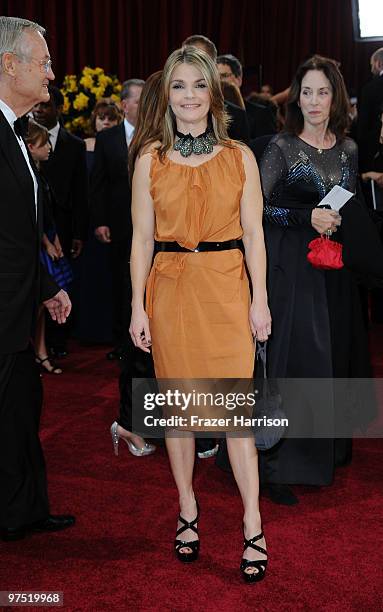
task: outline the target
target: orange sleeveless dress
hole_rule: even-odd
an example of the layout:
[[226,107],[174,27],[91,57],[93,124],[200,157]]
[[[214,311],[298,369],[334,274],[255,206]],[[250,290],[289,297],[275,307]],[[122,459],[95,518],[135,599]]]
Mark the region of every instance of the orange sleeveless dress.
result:
[[[242,252],[235,249],[225,251],[192,253],[174,252],[161,252],[156,255],[146,286],[146,309],[149,319],[152,341],[152,350],[157,378],[252,378],[254,363],[254,345],[249,323],[250,293]],[[240,222],[240,204],[245,176],[240,148],[225,147],[212,158],[196,167],[180,164],[166,158],[163,163],[159,160],[157,152],[153,152],[151,166],[151,195],[154,203],[155,219],[155,239],[159,241],[176,241],[183,247],[194,249],[201,241],[222,241],[241,238],[243,233]]]

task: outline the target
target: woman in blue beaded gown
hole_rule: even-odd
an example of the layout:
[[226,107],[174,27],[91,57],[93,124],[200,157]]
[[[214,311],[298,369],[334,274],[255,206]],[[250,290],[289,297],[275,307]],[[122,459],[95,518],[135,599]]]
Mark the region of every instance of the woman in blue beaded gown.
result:
[[[318,270],[307,261],[308,243],[319,235],[335,233],[336,242],[344,242],[346,234],[354,232],[355,222],[374,232],[367,212],[356,198],[352,198],[339,213],[317,206],[335,184],[355,193],[357,182],[357,145],[344,135],[347,126],[348,102],[343,79],[336,62],[316,55],[299,67],[290,90],[285,130],[271,139],[262,159],[260,168],[265,205],[264,212],[265,236],[268,259],[268,286],[270,306],[274,326],[268,349],[269,377],[294,378],[370,377],[366,329],[363,320],[356,277],[348,267],[337,270]],[[328,485],[332,482],[335,466],[351,459],[351,442],[345,439],[286,439],[261,457],[261,477],[264,483],[283,486],[291,484]],[[298,500],[285,488],[283,503],[294,503]]]

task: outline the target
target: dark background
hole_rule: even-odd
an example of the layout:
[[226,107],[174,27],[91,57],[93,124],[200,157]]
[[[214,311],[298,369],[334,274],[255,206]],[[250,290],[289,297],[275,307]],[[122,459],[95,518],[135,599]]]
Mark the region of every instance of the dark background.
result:
[[161,68],[168,54],[179,46],[184,38],[193,33],[205,34],[216,43],[219,53],[232,52],[243,62],[245,69],[245,93],[257,87],[259,71],[262,64],[263,82],[271,83],[277,90],[287,87],[299,62],[315,52],[330,56],[340,61],[347,86],[355,90],[369,78],[369,57],[383,42],[354,42],[351,0],[0,0],[0,14],[30,18],[45,27],[58,84],[66,73],[79,73],[85,65],[99,66],[123,80],[133,77],[145,78],[152,72]]

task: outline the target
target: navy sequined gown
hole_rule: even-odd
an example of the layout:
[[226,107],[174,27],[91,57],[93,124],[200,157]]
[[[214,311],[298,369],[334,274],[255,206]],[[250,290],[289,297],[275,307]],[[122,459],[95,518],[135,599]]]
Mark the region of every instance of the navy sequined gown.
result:
[[[319,235],[311,225],[311,212],[335,184],[355,193],[357,178],[357,145],[348,137],[330,149],[321,151],[295,136],[282,133],[272,138],[261,161],[260,170],[265,203],[264,212],[265,237],[268,260],[268,292],[274,330],[268,344],[268,368],[270,377],[298,378],[365,377],[370,376],[366,331],[361,308],[358,287],[353,274],[349,269],[326,271],[316,269],[307,261],[308,243]],[[346,440],[340,440],[338,446],[328,439],[288,439],[261,457],[261,477],[263,481],[284,484],[326,485],[332,482],[335,462],[343,462],[351,449]],[[336,240],[342,242],[342,228],[333,235]]]

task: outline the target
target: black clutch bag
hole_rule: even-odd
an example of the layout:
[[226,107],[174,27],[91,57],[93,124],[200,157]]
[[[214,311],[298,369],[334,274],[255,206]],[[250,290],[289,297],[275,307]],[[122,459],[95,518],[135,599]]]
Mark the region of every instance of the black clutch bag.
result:
[[266,358],[267,342],[263,343],[257,342],[256,347],[257,371],[257,376],[255,380],[255,391],[258,398],[255,405],[252,416],[253,420],[252,430],[255,438],[255,445],[258,450],[267,450],[273,447],[280,441],[284,434],[287,420],[286,416],[282,408],[282,398],[278,390],[277,382],[267,378],[267,367]]

